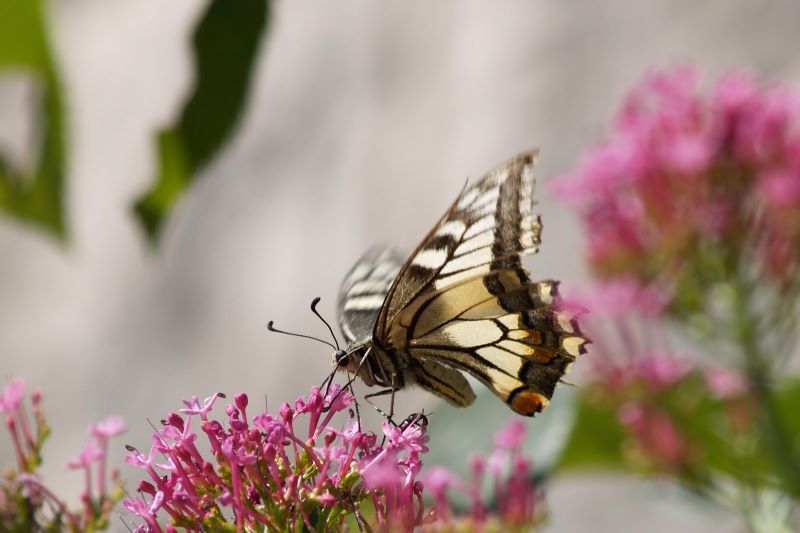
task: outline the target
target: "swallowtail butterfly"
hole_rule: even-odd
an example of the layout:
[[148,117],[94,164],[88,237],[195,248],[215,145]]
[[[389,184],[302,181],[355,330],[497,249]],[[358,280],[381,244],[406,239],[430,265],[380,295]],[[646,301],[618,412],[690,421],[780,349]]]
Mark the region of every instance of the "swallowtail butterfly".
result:
[[558,308],[558,281],[531,282],[520,255],[536,253],[540,244],[541,220],[533,211],[534,178],[533,169],[539,152],[528,152],[492,170],[473,185],[464,190],[407,260],[390,249],[373,249],[363,256],[345,277],[339,297],[340,325],[349,347],[335,355],[336,367],[355,373],[369,386],[377,385],[395,391],[415,384],[457,406],[469,406],[476,398],[462,371],[474,376],[516,412],[530,417],[547,406],[556,386],[577,356],[585,352],[586,338],[581,334],[575,317]]

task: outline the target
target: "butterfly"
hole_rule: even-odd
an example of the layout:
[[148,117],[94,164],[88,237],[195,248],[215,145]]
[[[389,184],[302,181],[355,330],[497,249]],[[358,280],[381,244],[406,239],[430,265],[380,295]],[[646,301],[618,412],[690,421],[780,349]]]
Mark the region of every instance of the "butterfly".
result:
[[337,368],[356,374],[367,386],[381,386],[392,392],[416,385],[456,406],[466,407],[474,402],[476,395],[462,372],[472,375],[517,413],[531,417],[548,405],[556,386],[575,359],[586,351],[587,338],[582,335],[575,316],[559,308],[558,281],[532,282],[520,256],[538,252],[542,227],[540,217],[533,213],[535,180],[533,170],[539,151],[522,154],[492,170],[473,185],[465,188],[413,253],[406,259],[390,248],[374,248],[366,253],[346,275],[339,296],[339,324],[349,347],[333,356]]

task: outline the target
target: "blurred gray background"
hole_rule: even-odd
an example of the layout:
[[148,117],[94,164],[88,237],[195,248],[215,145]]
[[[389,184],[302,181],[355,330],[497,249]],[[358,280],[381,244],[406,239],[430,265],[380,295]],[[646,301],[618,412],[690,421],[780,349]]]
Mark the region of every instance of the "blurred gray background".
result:
[[[330,352],[324,346],[265,332],[268,319],[286,328],[324,335],[324,329],[306,308],[313,296],[322,296],[321,311],[333,321],[339,281],[355,259],[372,243],[389,242],[411,249],[447,207],[465,182],[524,149],[541,147],[540,183],[568,169],[582,148],[597,139],[624,90],[648,68],[692,61],[712,76],[731,67],[747,67],[764,76],[799,81],[800,57],[797,53],[800,3],[794,1],[525,1],[279,1],[257,65],[249,106],[235,138],[175,211],[159,250],[149,250],[128,209],[155,175],[154,131],[174,121],[191,80],[189,34],[205,3],[193,0],[54,0],[50,15],[71,121],[68,205],[72,240],[63,248],[35,230],[0,218],[0,380],[20,375],[43,392],[54,435],[46,449],[46,477],[63,493],[81,477],[62,468],[84,442],[86,426],[110,414],[124,415],[131,429],[122,441],[147,446],[147,416],[156,421],[179,404],[180,397],[245,391],[255,400],[267,393],[273,405],[304,393],[330,370]],[[732,516],[691,503],[664,486],[621,476],[598,473],[560,477],[548,488],[552,531],[743,531]],[[528,263],[535,278],[557,277],[572,285],[583,282],[580,232],[572,216],[540,186],[538,195],[545,228],[541,253]],[[29,90],[13,76],[0,77],[0,146],[24,164],[31,127]],[[429,396],[403,392],[401,410],[417,410],[432,403]],[[4,464],[13,457],[4,437],[0,439],[0,458]]]

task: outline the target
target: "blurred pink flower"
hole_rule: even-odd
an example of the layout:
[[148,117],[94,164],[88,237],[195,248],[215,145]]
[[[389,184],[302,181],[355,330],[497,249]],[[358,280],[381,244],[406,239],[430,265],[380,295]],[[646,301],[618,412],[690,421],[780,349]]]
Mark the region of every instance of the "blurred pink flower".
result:
[[25,381],[20,378],[14,378],[3,389],[2,394],[0,394],[0,412],[4,412],[11,415],[19,408],[23,399],[26,386]]
[[562,304],[565,308],[590,313],[591,317],[608,318],[632,315],[639,315],[647,317],[655,317],[661,314],[669,299],[667,292],[655,286],[645,286],[638,279],[627,276],[596,283],[591,288],[581,291],[576,290],[569,294],[565,295]]
[[86,443],[76,459],[71,460],[67,464],[67,469],[72,469],[89,468],[93,462],[103,458],[104,454],[103,450],[97,442],[93,440]]
[[510,450],[519,449],[521,446],[524,440],[526,432],[526,423],[521,419],[517,418],[512,420],[503,428],[497,432],[494,439],[496,448]]
[[128,431],[123,418],[119,416],[109,416],[108,418],[90,427],[90,434],[101,441],[104,441]]
[[616,116],[607,139],[583,155],[574,169],[555,181],[552,188],[558,197],[575,207],[587,230],[586,252],[594,272],[604,279],[630,275],[649,285],[653,281],[672,287],[683,272],[691,272],[691,263],[721,245],[766,268],[767,273],[782,282],[793,270],[780,265],[800,263],[800,92],[788,85],[760,86],[750,74],[736,71],[722,77],[708,96],[701,90],[698,70],[688,65],[648,73],[626,96]]
[[660,469],[669,470],[680,469],[688,458],[688,443],[667,412],[657,408],[634,403],[625,403],[618,409],[618,417],[620,421],[633,435],[642,453]]
[[704,373],[705,381],[708,388],[715,397],[720,400],[725,400],[733,397],[737,397],[747,392],[748,388],[748,383],[746,377],[740,372],[732,368],[719,366],[714,366],[706,369]]
[[643,431],[645,427],[645,410],[639,403],[628,402],[630,403],[625,403],[618,408],[617,415],[620,422],[630,430],[635,433],[639,433]]
[[762,173],[758,178],[758,185],[760,193],[769,206],[779,209],[786,208],[796,208],[800,207],[800,171],[790,172],[785,170],[771,169]]
[[[5,388],[0,396],[0,407],[6,412],[7,426],[17,457],[17,471],[9,467],[5,483],[0,483],[0,518],[17,513],[22,504],[26,511],[15,524],[19,530],[52,531],[96,531],[106,528],[115,503],[119,500],[120,483],[115,470],[109,477],[105,471],[108,439],[124,431],[124,422],[118,416],[89,427],[91,438],[83,447],[76,458],[67,463],[67,468],[72,470],[79,469],[84,471],[84,487],[81,496],[81,507],[75,510],[71,509],[47,485],[36,472],[42,461],[42,449],[50,431],[42,407],[42,393],[36,390],[31,393],[32,418],[27,411],[24,403],[25,381],[16,378]],[[106,490],[108,478],[114,482],[115,490],[110,492]],[[22,486],[22,491],[17,493],[17,486]],[[14,506],[10,509],[6,506],[6,502]]]
[[655,352],[650,354],[636,359],[634,363],[636,375],[644,380],[648,385],[657,389],[671,386],[677,383],[686,377],[694,367],[694,362],[690,359],[670,354]]
[[[437,516],[447,525],[454,515],[446,494],[448,489],[452,488],[461,492],[471,500],[469,522],[463,520],[455,530],[482,531],[491,518],[498,519],[505,530],[532,530],[540,521],[537,503],[540,496],[534,483],[532,464],[523,454],[523,447],[527,426],[524,421],[514,418],[495,434],[495,447],[487,458],[477,455],[470,457],[471,478],[468,483],[456,475],[441,467],[432,468],[423,479],[426,487],[434,493]],[[490,511],[492,506],[482,498],[485,477],[491,480],[496,508],[496,515]]]

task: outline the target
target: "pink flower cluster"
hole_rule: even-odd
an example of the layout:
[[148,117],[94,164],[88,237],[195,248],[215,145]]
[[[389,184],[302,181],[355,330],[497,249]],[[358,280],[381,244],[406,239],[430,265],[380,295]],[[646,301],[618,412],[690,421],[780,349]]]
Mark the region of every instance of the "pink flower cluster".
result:
[[762,87],[748,74],[736,71],[721,78],[708,96],[701,92],[698,71],[686,66],[648,74],[626,97],[616,117],[608,140],[588,152],[573,172],[556,182],[555,193],[576,206],[587,229],[590,262],[597,273],[605,277],[631,273],[645,281],[679,275],[687,259],[710,246],[724,246],[735,258],[749,252],[768,273],[783,283],[800,262],[800,92],[784,85]]
[[[383,443],[373,433],[362,431],[359,420],[349,408],[355,401],[349,391],[333,384],[326,393],[314,387],[309,396],[281,405],[275,417],[266,411],[250,415],[247,396],[239,393],[226,408],[225,424],[208,416],[221,394],[215,394],[201,402],[195,397],[184,401],[184,408],[169,415],[152,437],[152,445],[147,455],[128,445],[126,462],[142,469],[148,478],[138,483],[137,496],[124,498],[122,505],[142,522],[134,528],[137,533],[192,531],[409,531],[422,526],[427,531],[451,531],[454,524],[467,530],[530,529],[541,522],[536,505],[539,496],[533,484],[531,461],[521,455],[526,425],[518,418],[496,436],[496,450],[488,459],[474,458],[471,486],[439,467],[425,477],[436,499],[437,508],[427,508],[423,500],[422,455],[428,451],[427,416],[416,413],[398,425],[388,421],[383,424]],[[109,518],[124,493],[116,469],[110,474],[115,487],[109,492],[106,459],[109,440],[125,431],[123,419],[113,416],[89,428],[91,439],[68,467],[86,473],[81,509],[73,511],[37,476],[41,446],[49,433],[41,406],[42,395],[36,391],[32,396],[35,424],[29,420],[25,407],[25,382],[15,379],[0,392],[0,406],[17,452],[18,470],[9,469],[0,485],[0,531],[100,531],[109,527]],[[473,501],[471,514],[455,518],[445,493],[452,484],[464,490]],[[487,473],[492,474],[496,512],[480,498],[481,487]],[[350,414],[341,424],[335,423],[345,411]]]
[[[533,481],[533,470],[531,461],[522,454],[522,446],[525,440],[526,424],[522,419],[515,418],[495,436],[495,449],[488,458],[474,456],[471,460],[471,480],[466,482],[443,467],[433,467],[425,477],[425,484],[435,498],[438,520],[437,524],[447,530],[466,530],[531,531],[543,521],[537,502],[542,498]],[[469,515],[455,517],[446,492],[453,487],[467,496],[472,503]],[[484,501],[481,494],[488,473],[490,477],[496,509],[494,513],[488,513],[489,503]]]
[[[139,482],[138,496],[125,499],[122,504],[142,521],[136,533],[172,532],[180,528],[191,531],[228,530],[234,522],[236,531],[410,531],[422,526],[428,531],[450,530],[455,522],[473,531],[492,523],[504,530],[510,527],[533,527],[541,521],[535,506],[537,495],[533,483],[531,462],[522,455],[525,426],[519,418],[497,436],[495,452],[487,459],[474,458],[472,485],[467,485],[443,468],[435,468],[422,479],[422,454],[428,451],[427,418],[419,413],[396,425],[388,421],[383,424],[383,443],[372,433],[363,431],[352,411],[337,430],[337,414],[347,412],[355,400],[348,390],[333,385],[327,393],[313,387],[309,396],[281,405],[275,417],[266,411],[250,416],[247,397],[241,393],[225,408],[227,419],[224,424],[208,416],[220,393],[201,401],[192,397],[179,412],[171,414],[163,423],[163,428],[152,435],[152,446],[146,455],[132,447],[125,461],[146,471],[147,479]],[[473,505],[470,514],[455,518],[446,494],[449,485],[463,489],[471,498]],[[487,472],[493,476],[497,513],[480,498],[480,489]],[[426,507],[422,496],[426,484],[435,498],[436,508]],[[211,453],[203,453],[198,438],[202,434]]]
[[[0,490],[0,530],[25,531],[72,531],[77,532],[101,530],[107,527],[111,512],[121,496],[120,482],[116,470],[107,473],[107,453],[109,440],[127,430],[121,417],[112,416],[89,428],[90,439],[76,459],[68,463],[67,468],[84,470],[84,489],[81,494],[82,508],[72,511],[53,491],[49,489],[36,472],[42,461],[41,450],[50,432],[42,409],[42,394],[36,390],[30,395],[34,419],[30,421],[25,405],[25,382],[21,379],[14,379],[5,387],[0,395],[0,412],[5,413],[5,424],[14,446],[17,463],[17,471],[11,470]],[[113,482],[113,492],[109,492],[108,479]]]
[[[152,436],[152,446],[146,455],[132,447],[125,461],[143,469],[149,478],[138,485],[139,497],[124,499],[124,507],[144,521],[136,530],[142,533],[174,531],[176,526],[198,531],[224,527],[228,516],[232,513],[237,531],[282,531],[306,528],[312,531],[332,531],[345,529],[349,516],[361,527],[365,522],[365,507],[372,523],[384,528],[410,529],[423,522],[422,485],[416,478],[422,466],[420,455],[426,451],[427,435],[422,425],[412,420],[397,427],[387,422],[383,427],[386,443],[382,447],[374,434],[362,432],[357,419],[351,416],[341,431],[332,426],[333,417],[353,404],[353,396],[335,385],[326,393],[314,387],[309,397],[281,405],[276,416],[264,412],[249,416],[247,395],[239,394],[226,408],[227,424],[209,418],[209,412],[220,394],[215,394],[201,403],[196,397],[184,402],[185,408],[169,416]],[[208,458],[201,453],[197,441],[200,433],[204,436],[213,454]],[[162,527],[164,515],[172,521]]]
[[[5,413],[5,425],[10,434],[15,451],[18,469],[22,472],[30,472],[38,466],[41,459],[39,453],[40,442],[45,436],[47,429],[45,424],[40,425],[41,432],[33,430],[33,425],[29,419],[24,403],[26,385],[24,380],[18,378],[10,381],[4,388],[0,397],[0,413]],[[37,391],[32,394],[32,404],[34,415],[37,421],[43,421],[41,407],[42,394]]]
[[606,281],[598,282],[590,289],[568,295],[562,305],[578,312],[586,313],[585,327],[594,344],[590,371],[593,381],[602,382],[605,387],[615,390],[622,390],[638,383],[652,391],[662,390],[676,384],[694,369],[694,363],[691,357],[679,354],[669,348],[670,343],[659,322],[663,315],[668,298],[667,293],[652,285],[646,287],[633,277],[620,277]]
[[[567,298],[563,305],[588,312],[583,325],[594,341],[590,372],[590,385],[585,392],[590,403],[610,407],[634,444],[629,450],[635,449],[637,462],[659,472],[680,473],[693,465],[693,438],[685,433],[682,422],[691,417],[691,405],[706,398],[711,398],[723,404],[722,413],[726,413],[740,426],[746,422],[740,401],[748,391],[748,380],[739,372],[728,367],[703,365],[690,355],[670,347],[671,343],[663,328],[665,295],[653,286],[644,286],[631,276],[599,282],[591,289]],[[675,396],[682,398],[673,402]]]
[[619,420],[632,434],[635,438],[639,451],[646,456],[645,460],[652,461],[654,469],[664,472],[681,470],[688,459],[690,451],[687,439],[667,411],[656,406],[630,402],[620,406],[618,413]]

